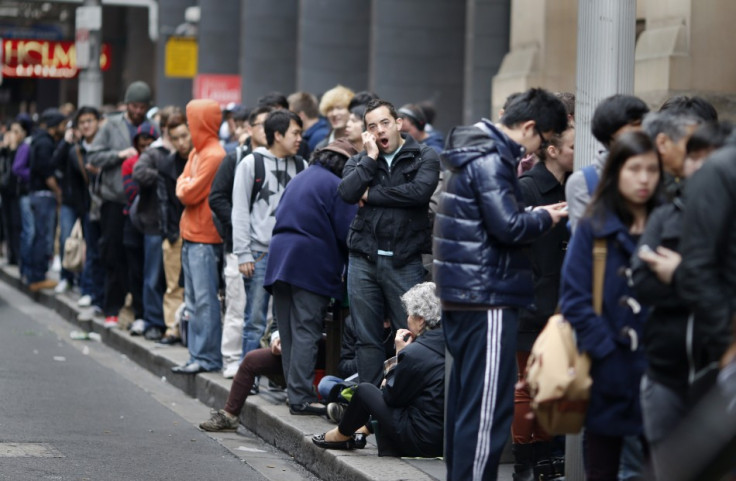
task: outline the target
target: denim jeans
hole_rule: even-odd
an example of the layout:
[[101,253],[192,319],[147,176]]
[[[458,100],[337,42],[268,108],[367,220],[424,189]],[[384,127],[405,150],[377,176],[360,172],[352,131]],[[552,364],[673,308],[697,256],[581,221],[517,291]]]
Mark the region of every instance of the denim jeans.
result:
[[645,374],[641,382],[640,396],[644,425],[644,430],[650,449],[651,459],[657,479],[663,479],[661,475],[668,461],[666,454],[662,452],[662,445],[687,415],[689,408],[686,397],[681,393],[653,380]]
[[143,288],[142,297],[144,318],[148,326],[155,326],[165,329],[166,327],[163,316],[163,297],[165,290],[165,282],[163,274],[163,264],[162,239],[160,235],[149,235],[145,234],[143,239],[144,245],[143,284]]
[[101,226],[99,221],[91,221],[89,218],[89,213],[85,213],[83,220],[83,230],[86,247],[85,256],[85,261],[80,281],[80,290],[82,295],[89,295],[92,299],[92,305],[102,307],[104,299],[105,273],[101,258],[100,250]]
[[46,195],[45,191],[31,194],[31,206],[33,211],[34,227],[34,233],[31,247],[30,260],[28,274],[28,284],[41,281],[45,279],[53,249],[53,241],[55,232],[56,218],[56,199],[51,195]]
[[330,375],[325,375],[320,381],[317,387],[318,394],[323,401],[327,400],[331,391],[335,385],[344,381],[343,379],[336,376]]
[[[60,232],[59,237],[59,253],[60,259],[63,265],[64,248],[65,242],[70,235],[76,221],[79,217],[75,209],[70,206],[62,204],[59,213],[59,228]],[[75,282],[76,277],[75,273],[67,270],[62,267],[60,275],[60,278],[67,281],[72,286]]]
[[270,295],[263,287],[268,259],[268,253],[264,252],[252,251],[253,256],[256,260],[254,273],[251,278],[245,278],[246,302],[244,320],[242,357],[252,350],[259,348],[261,339],[264,335],[266,327],[268,315],[268,307]]
[[20,270],[22,278],[28,280],[29,268],[31,261],[32,244],[35,232],[35,227],[30,195],[25,195],[19,198],[19,204],[21,219],[20,248],[19,252]]
[[419,256],[400,268],[393,267],[392,257],[378,256],[375,264],[361,256],[351,255],[349,259],[348,276],[348,291],[351,313],[355,323],[358,367],[360,382],[370,382],[378,387],[383,377],[383,363],[386,357],[383,344],[384,336],[384,320],[389,319],[393,330],[407,327],[407,316],[399,297],[424,279],[425,271]]
[[203,244],[184,241],[182,248],[182,266],[185,282],[185,302],[189,317],[187,340],[190,357],[189,362],[198,362],[205,370],[215,371],[222,369],[222,359],[220,350],[221,334],[220,304],[218,298],[219,275],[218,270],[218,259],[222,246],[218,244]]

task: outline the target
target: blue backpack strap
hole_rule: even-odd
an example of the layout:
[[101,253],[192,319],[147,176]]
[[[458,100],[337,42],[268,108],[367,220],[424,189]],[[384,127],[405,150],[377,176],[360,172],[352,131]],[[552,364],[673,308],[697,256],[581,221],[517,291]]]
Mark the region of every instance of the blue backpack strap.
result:
[[594,166],[592,164],[581,169],[585,178],[589,194],[592,198],[593,193],[596,189],[599,182],[599,176]]

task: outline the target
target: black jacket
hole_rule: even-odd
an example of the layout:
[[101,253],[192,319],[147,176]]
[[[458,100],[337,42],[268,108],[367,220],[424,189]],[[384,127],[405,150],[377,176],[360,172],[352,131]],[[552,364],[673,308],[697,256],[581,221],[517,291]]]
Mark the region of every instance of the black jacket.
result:
[[445,305],[457,309],[491,306],[524,307],[533,304],[533,284],[531,267],[526,252],[527,246],[540,237],[552,227],[552,217],[544,210],[526,212],[516,173],[517,166],[525,150],[489,121],[485,120],[473,126],[455,127],[448,136],[447,149],[443,154],[443,161],[446,168],[443,187],[434,224],[434,278],[439,296]]
[[159,165],[171,154],[167,149],[161,145],[160,146],[149,148],[141,154],[133,169],[132,176],[139,188],[139,198],[137,212],[138,218],[142,224],[144,234],[151,235],[157,235],[161,233],[160,228],[160,209],[157,191]]
[[184,208],[176,195],[176,181],[183,171],[187,161],[187,158],[180,158],[177,152],[173,152],[161,160],[159,165],[156,190],[159,203],[159,226],[161,233],[163,239],[167,239],[172,243],[176,241],[179,237],[179,224]]
[[[570,235],[565,222],[560,222],[546,234],[532,243],[529,252],[534,284],[534,306],[530,309],[521,309],[519,316],[519,332],[517,350],[530,351],[535,339],[557,307],[559,294],[561,270]],[[519,181],[525,205],[534,207],[565,201],[565,188],[541,162],[521,176]]]
[[31,143],[29,160],[30,164],[30,191],[37,191],[50,190],[45,180],[51,177],[55,177],[56,167],[54,153],[58,144],[46,130],[38,130]]
[[736,146],[731,145],[713,153],[700,170],[689,179],[685,190],[686,208],[684,212],[683,229],[684,234],[681,244],[682,262],[675,272],[674,285],[679,295],[688,303],[695,316],[697,329],[703,339],[705,362],[718,360],[730,341],[732,333],[731,320],[736,313],[736,151]]
[[383,397],[388,406],[396,408],[393,418],[394,425],[401,438],[401,446],[403,456],[422,457],[433,457],[442,456],[443,448],[444,401],[445,367],[444,363],[445,345],[443,330],[438,328],[427,331],[399,352],[397,365],[387,376],[387,381],[383,391]]
[[209,196],[209,205],[212,212],[213,220],[215,226],[224,243],[225,252],[232,253],[233,249],[232,230],[232,220],[231,222],[233,204],[232,195],[235,173],[237,163],[250,153],[249,142],[243,149],[239,148],[225,156],[218,169],[212,184]]
[[393,266],[400,267],[415,259],[419,259],[422,252],[430,252],[431,228],[429,218],[429,202],[439,180],[439,158],[434,150],[418,143],[412,137],[402,134],[405,142],[395,157],[390,169],[382,154],[375,161],[363,151],[348,160],[343,171],[343,178],[337,191],[346,203],[358,203],[366,189],[370,187],[366,204],[360,208],[350,227],[348,246],[351,253],[363,256],[374,262],[379,249],[393,252]]
[[655,381],[681,393],[687,390],[691,369],[693,373],[707,366],[703,355],[702,335],[694,330],[688,343],[688,329],[694,329],[696,325],[688,305],[677,293],[674,286],[662,283],[637,254],[642,245],[647,245],[653,250],[660,246],[676,251],[680,251],[684,204],[681,198],[675,198],[673,202],[657,208],[649,217],[646,227],[631,261],[633,286],[638,300],[642,303],[653,307],[644,327],[644,342],[648,363],[647,375]]
[[0,195],[7,199],[8,198],[15,197],[19,194],[18,189],[19,187],[17,177],[12,171],[12,166],[15,156],[16,150],[5,147],[0,147]]
[[[77,215],[81,217],[89,210],[90,202],[89,191],[87,187],[87,183],[80,167],[76,147],[78,144],[70,144],[63,139],[59,144],[54,154],[54,158],[53,162],[62,176],[60,180],[60,185],[62,192],[62,204],[73,208]],[[85,149],[79,144],[79,154],[82,154],[82,163],[84,166],[85,161],[84,157],[86,153]]]

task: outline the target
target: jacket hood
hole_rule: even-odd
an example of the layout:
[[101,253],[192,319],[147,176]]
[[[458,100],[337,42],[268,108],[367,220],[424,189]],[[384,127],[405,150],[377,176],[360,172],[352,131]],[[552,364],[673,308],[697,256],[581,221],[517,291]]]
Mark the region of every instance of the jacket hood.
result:
[[187,118],[189,123],[193,145],[197,151],[201,151],[208,143],[215,142],[219,142],[218,133],[222,118],[219,104],[213,100],[203,99],[191,100],[187,105],[186,110]]
[[498,129],[494,124],[487,119],[483,120],[472,126],[461,126],[453,128],[448,136],[446,148],[442,155],[442,161],[450,170],[456,170],[476,158],[482,157],[496,150],[502,158],[513,158],[518,162],[524,154],[524,149]]

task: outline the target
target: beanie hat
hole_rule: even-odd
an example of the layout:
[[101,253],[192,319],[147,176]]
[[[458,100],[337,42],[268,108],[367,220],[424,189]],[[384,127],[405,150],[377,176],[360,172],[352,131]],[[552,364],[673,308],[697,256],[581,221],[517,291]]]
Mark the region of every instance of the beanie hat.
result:
[[124,100],[125,104],[130,103],[138,102],[148,104],[151,102],[151,91],[149,85],[142,81],[135,81],[129,85],[126,91]]
[[40,118],[40,123],[45,125],[47,127],[55,127],[62,123],[67,119],[65,115],[61,113],[58,109],[54,108],[47,108],[42,114]]
[[154,140],[158,139],[159,135],[155,125],[147,121],[145,121],[137,127],[136,132],[133,138],[134,140],[141,136],[148,136]]
[[342,138],[334,141],[321,149],[318,150],[323,151],[331,151],[345,156],[349,158],[357,154],[358,152],[352,144],[346,139]]

